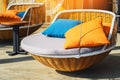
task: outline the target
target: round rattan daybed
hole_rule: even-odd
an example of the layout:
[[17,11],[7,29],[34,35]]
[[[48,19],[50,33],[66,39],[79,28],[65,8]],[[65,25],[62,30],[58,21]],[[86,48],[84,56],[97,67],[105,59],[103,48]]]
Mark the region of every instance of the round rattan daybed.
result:
[[117,26],[115,24],[115,15],[113,12],[102,10],[86,9],[82,9],[84,10],[67,10],[59,12],[56,16],[51,24],[55,22],[55,20],[59,18],[70,19],[82,20],[84,22],[88,21],[97,17],[101,17],[105,20],[102,20],[106,22],[111,22],[110,33],[109,31],[108,39],[110,42],[110,44],[106,45],[89,48],[81,48],[81,52],[79,51],[80,49],[78,48],[71,49],[67,49],[67,50],[63,48],[64,43],[65,39],[66,38],[56,38],[48,37],[40,33],[34,34],[24,38],[21,42],[21,47],[26,51],[30,52],[30,55],[31,53],[33,57],[41,63],[52,68],[57,69],[55,70],[66,71],[70,71],[68,72],[75,71],[85,69],[99,62],[105,58],[115,46],[116,44],[116,28]]

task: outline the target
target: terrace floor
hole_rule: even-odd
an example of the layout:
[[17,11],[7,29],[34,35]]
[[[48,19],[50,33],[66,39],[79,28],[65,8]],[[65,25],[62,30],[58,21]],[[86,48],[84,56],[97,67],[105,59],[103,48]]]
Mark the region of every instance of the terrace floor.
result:
[[110,54],[101,62],[96,65],[93,66],[85,70],[74,72],[63,72],[57,71],[51,68],[45,66],[41,64],[37,61],[32,58],[31,55],[22,55],[8,56],[5,51],[12,50],[12,43],[11,41],[1,42],[0,45],[0,80],[120,80],[120,34],[118,34],[118,39],[117,44],[114,50],[112,50]]

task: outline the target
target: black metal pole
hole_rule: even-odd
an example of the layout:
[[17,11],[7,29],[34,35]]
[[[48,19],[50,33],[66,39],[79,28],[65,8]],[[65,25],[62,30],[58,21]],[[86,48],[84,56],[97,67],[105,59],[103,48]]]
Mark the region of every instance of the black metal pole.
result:
[[8,55],[12,56],[18,54],[26,54],[28,53],[24,51],[20,51],[20,46],[19,42],[20,44],[19,37],[19,27],[21,26],[17,25],[16,26],[12,26],[13,30],[13,51],[7,51]]
[[13,26],[13,51],[17,54],[19,51],[19,26],[15,26],[14,28]]
[[15,55],[19,53],[19,26],[15,26],[11,28],[13,28],[13,51],[7,51],[8,55],[13,56],[11,55]]

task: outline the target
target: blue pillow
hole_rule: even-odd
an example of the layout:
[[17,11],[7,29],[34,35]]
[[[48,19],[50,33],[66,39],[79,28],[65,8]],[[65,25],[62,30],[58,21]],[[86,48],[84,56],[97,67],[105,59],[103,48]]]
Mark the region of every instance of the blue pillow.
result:
[[21,18],[24,16],[25,12],[20,12],[17,14],[15,14]]
[[54,23],[50,25],[47,29],[42,32],[42,34],[46,35],[50,37],[56,37],[61,38],[65,38],[64,34],[65,34],[66,31],[75,26],[81,23],[81,21],[77,20],[61,19],[57,19]]

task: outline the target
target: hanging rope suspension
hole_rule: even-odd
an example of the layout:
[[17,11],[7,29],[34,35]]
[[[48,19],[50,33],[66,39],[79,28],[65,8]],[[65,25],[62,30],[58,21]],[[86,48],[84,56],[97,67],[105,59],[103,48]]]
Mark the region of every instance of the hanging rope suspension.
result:
[[32,7],[30,10],[29,19],[27,27],[27,37],[29,34],[31,21],[32,19]]
[[46,6],[46,15],[51,16],[59,10],[62,5],[64,1],[65,0],[45,0],[45,2],[44,2]]
[[[80,33],[79,46],[79,57],[81,52],[81,46],[80,48],[81,43],[82,33],[82,26],[80,26]],[[82,9],[84,9],[84,0],[82,0]],[[84,13],[83,11],[81,14],[81,20],[82,20],[84,16],[83,17]]]

